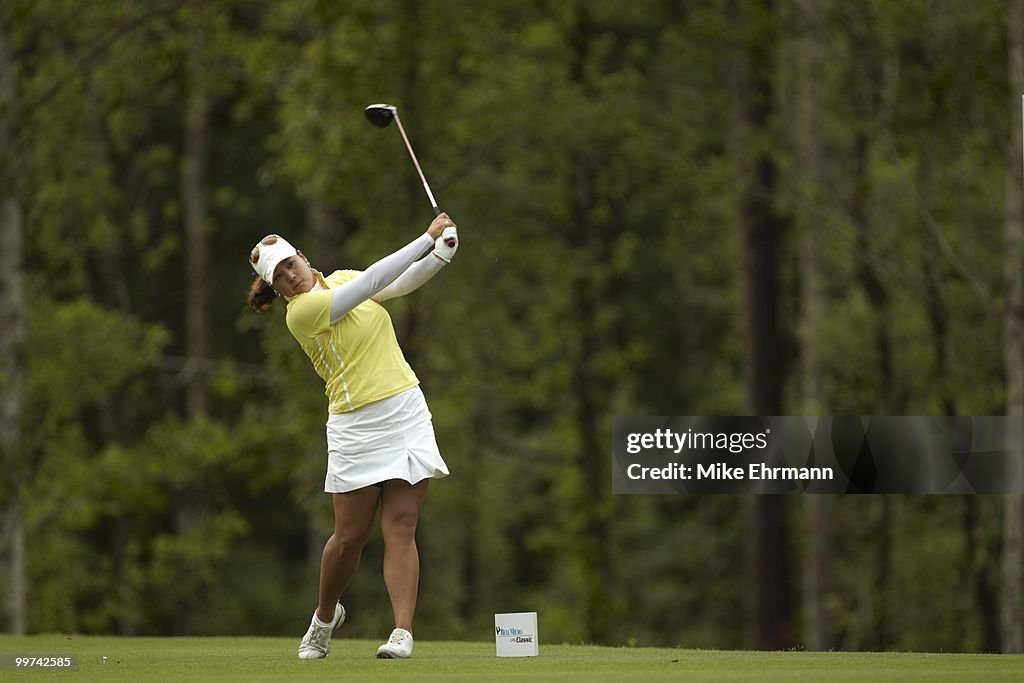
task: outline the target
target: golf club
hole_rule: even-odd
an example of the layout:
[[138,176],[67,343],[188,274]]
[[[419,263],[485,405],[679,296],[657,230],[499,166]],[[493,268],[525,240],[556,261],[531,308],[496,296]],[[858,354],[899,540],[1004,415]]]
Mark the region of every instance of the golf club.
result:
[[[400,133],[421,180],[426,193],[436,216],[441,213],[436,202],[400,120],[396,106],[382,103],[369,105],[364,111],[365,115],[371,124],[380,128],[387,128],[393,120],[397,123]],[[445,241],[449,247],[454,246],[455,242],[454,238],[449,238]]]

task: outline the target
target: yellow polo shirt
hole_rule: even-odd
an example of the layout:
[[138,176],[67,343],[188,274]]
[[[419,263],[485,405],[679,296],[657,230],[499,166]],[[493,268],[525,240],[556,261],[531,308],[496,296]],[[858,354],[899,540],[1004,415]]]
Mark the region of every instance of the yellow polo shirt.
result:
[[400,349],[390,316],[384,307],[369,299],[358,305],[335,324],[330,323],[332,293],[328,290],[355,278],[360,271],[339,269],[326,278],[316,270],[313,274],[325,289],[312,291],[290,298],[287,307],[286,321],[288,328],[310,358],[317,373],[325,381],[330,413],[345,413],[370,403],[392,396],[417,385],[419,381]]

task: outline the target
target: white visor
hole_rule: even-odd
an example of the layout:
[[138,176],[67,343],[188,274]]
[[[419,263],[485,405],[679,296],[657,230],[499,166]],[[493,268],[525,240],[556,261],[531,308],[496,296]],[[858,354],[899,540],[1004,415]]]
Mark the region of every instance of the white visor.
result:
[[[250,259],[250,264],[261,278],[269,284],[273,284],[273,277],[276,266],[282,261],[298,253],[296,249],[285,239],[277,235],[268,235],[255,246],[259,251],[258,261],[254,264]],[[270,238],[277,238],[271,245],[263,243]]]

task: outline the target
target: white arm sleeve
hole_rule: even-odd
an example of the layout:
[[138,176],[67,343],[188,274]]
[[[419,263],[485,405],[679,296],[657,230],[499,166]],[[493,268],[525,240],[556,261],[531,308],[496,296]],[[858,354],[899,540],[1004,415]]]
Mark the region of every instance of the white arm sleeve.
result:
[[332,289],[331,314],[331,324],[336,323],[359,304],[375,295],[396,279],[428,249],[435,243],[429,234],[425,233],[406,246],[374,263],[352,280]]
[[445,261],[431,254],[412,264],[395,280],[370,298],[379,303],[394,298],[401,297],[414,291],[431,279],[437,272],[446,265]]

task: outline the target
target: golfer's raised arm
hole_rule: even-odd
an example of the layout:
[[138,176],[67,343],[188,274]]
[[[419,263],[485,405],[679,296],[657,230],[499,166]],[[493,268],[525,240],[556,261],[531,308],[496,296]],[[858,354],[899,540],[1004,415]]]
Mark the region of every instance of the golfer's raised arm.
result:
[[407,295],[427,282],[446,265],[450,263],[458,247],[458,236],[456,228],[452,226],[445,229],[441,236],[435,242],[435,248],[430,254],[412,264],[395,280],[371,297],[375,301],[379,303],[391,299]]
[[336,323],[359,304],[372,297],[393,282],[430,248],[445,228],[452,225],[451,219],[442,212],[431,224],[427,232],[400,249],[374,263],[352,280],[332,289],[331,316],[331,324]]

